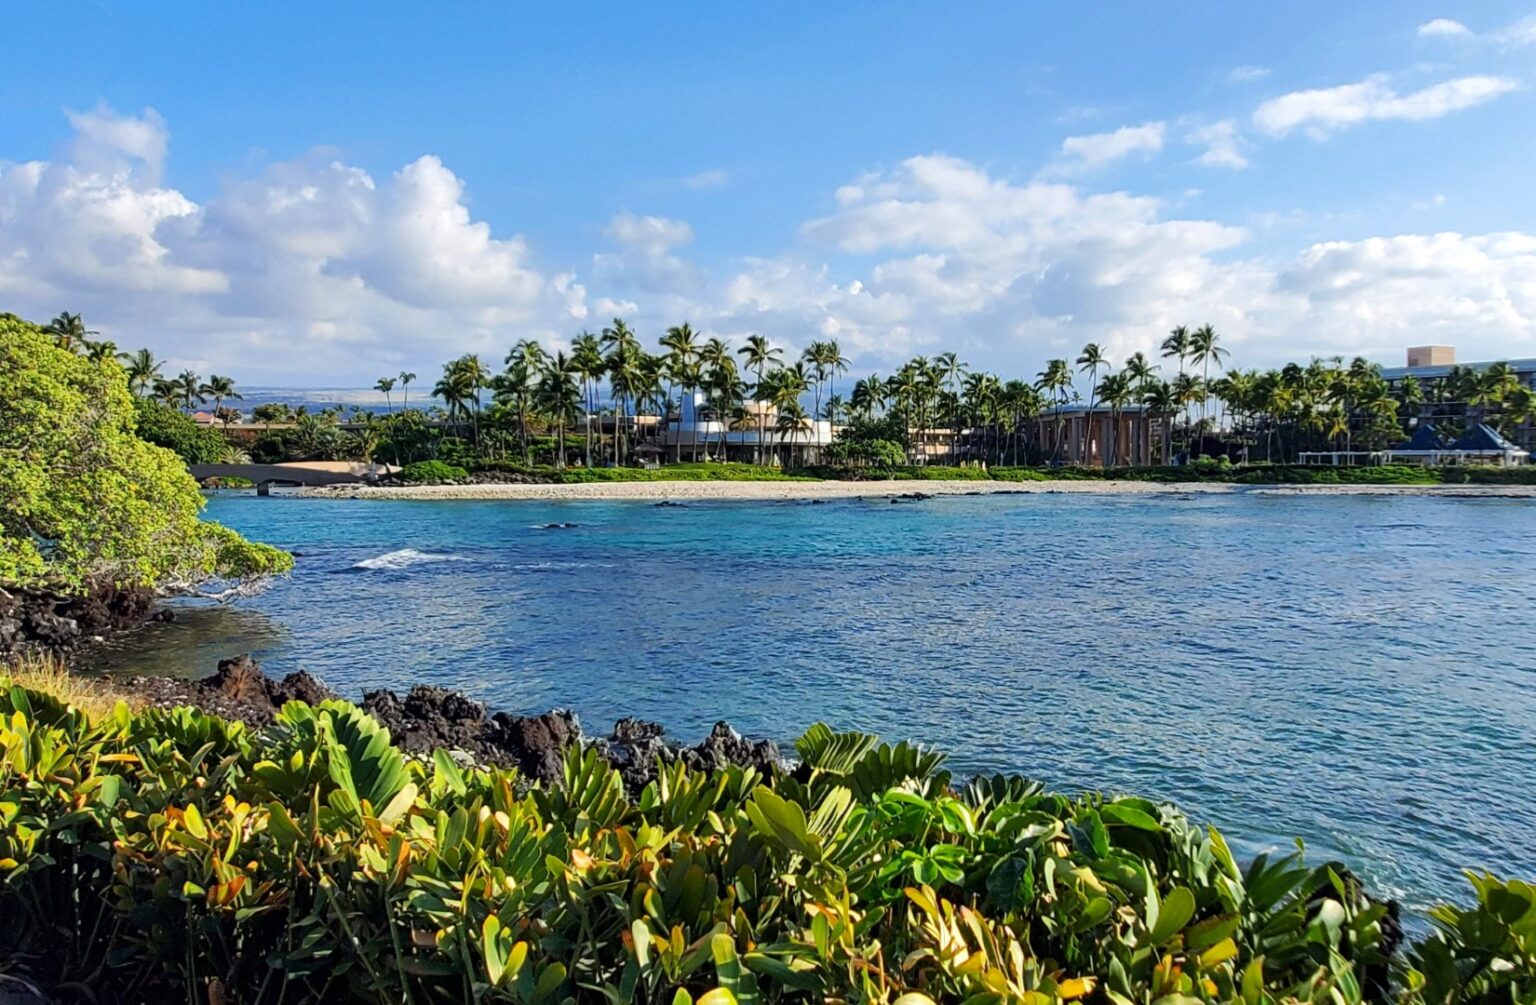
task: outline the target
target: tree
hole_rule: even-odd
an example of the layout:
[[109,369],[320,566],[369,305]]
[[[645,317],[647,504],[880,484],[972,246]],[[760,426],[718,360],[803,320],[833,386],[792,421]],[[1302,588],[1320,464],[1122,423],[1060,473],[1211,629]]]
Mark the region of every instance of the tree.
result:
[[[700,349],[696,334],[688,323],[684,322],[680,325],[669,327],[658,343],[667,351],[664,358],[666,375],[674,390],[681,388],[682,394],[687,395],[696,388],[696,372],[694,366]],[[674,438],[675,461],[681,462],[682,423],[683,415],[682,401],[679,397],[677,434]],[[696,415],[693,435],[696,461],[698,424]]]
[[546,361],[535,392],[535,401],[537,409],[554,424],[557,440],[555,462],[557,467],[565,467],[565,429],[575,421],[581,402],[581,392],[577,384],[578,369],[564,351],[558,351]]
[[1208,390],[1210,386],[1209,369],[1212,362],[1220,369],[1225,359],[1231,354],[1219,345],[1220,336],[1211,325],[1205,324],[1191,333],[1189,341],[1190,358],[1193,362],[1202,366],[1202,388],[1207,390],[1200,398],[1202,428],[1206,419],[1209,396]]
[[207,381],[201,384],[198,390],[199,396],[213,399],[215,412],[219,411],[226,399],[237,400],[243,400],[243,396],[236,392],[234,381],[227,376],[211,375]]
[[640,366],[642,351],[637,338],[624,320],[616,317],[611,324],[603,329],[600,343],[605,349],[606,368],[611,390],[618,406],[615,422],[614,451],[613,458],[615,465],[623,465],[625,456],[624,426],[626,422],[630,397],[644,383]]
[[186,411],[191,412],[204,401],[203,384],[198,375],[190,369],[182,372],[176,380],[180,401]]
[[777,347],[772,346],[765,336],[757,334],[747,336],[747,345],[737,350],[738,355],[744,357],[746,366],[756,371],[757,380],[753,392],[757,402],[758,420],[758,436],[756,448],[756,463],[763,464],[766,414],[762,407],[765,375],[769,369],[781,365],[782,351]]
[[101,333],[86,328],[79,313],[62,312],[46,325],[46,330],[54,337],[56,346],[71,352],[78,352],[84,350],[91,337]]
[[154,381],[161,376],[162,362],[156,359],[148,348],[142,348],[131,354],[123,353],[118,356],[124,367],[130,388],[136,394],[143,395],[148,391]]
[[408,389],[411,382],[417,379],[417,374],[404,371],[400,373],[398,378],[402,389],[403,400],[402,405],[402,409],[408,409]]
[[386,398],[386,406],[388,411],[393,415],[391,393],[396,384],[396,379],[389,377],[379,378],[375,385],[375,389],[385,394]]
[[739,403],[743,396],[735,357],[727,343],[718,338],[711,338],[700,349],[699,360],[704,369],[704,381],[706,385],[710,410],[713,420],[722,423],[721,439],[717,453],[718,459],[725,458],[727,434],[724,423],[726,418]]
[[[1092,422],[1095,401],[1098,394],[1097,375],[1098,370],[1107,368],[1109,364],[1098,343],[1088,343],[1076,360],[1080,372],[1087,373],[1089,380],[1088,424]],[[1103,466],[1103,455],[1101,451],[1101,466]]]
[[1141,400],[1148,410],[1149,415],[1156,414],[1161,416],[1162,465],[1170,465],[1172,458],[1172,431],[1173,415],[1179,404],[1172,385],[1164,380],[1156,380],[1146,386],[1142,393]]
[[583,396],[583,411],[585,427],[585,452],[584,465],[590,468],[593,462],[593,446],[592,417],[596,409],[595,393],[597,383],[605,373],[605,363],[603,359],[601,345],[596,335],[583,330],[572,343],[571,367],[581,380]]
[[1052,404],[1055,417],[1052,455],[1053,461],[1059,459],[1062,437],[1062,428],[1061,408],[1067,400],[1067,391],[1072,382],[1070,366],[1064,358],[1049,360],[1045,369],[1037,375],[1036,388],[1045,394]]
[[226,579],[235,590],[291,568],[292,557],[276,549],[247,541],[231,530],[199,518],[204,499],[177,455],[135,436],[135,412],[124,371],[112,360],[89,361],[60,346],[57,334],[8,315],[0,315],[0,589],[48,589],[77,595],[104,588],[149,587],[165,593],[190,593],[211,579]]

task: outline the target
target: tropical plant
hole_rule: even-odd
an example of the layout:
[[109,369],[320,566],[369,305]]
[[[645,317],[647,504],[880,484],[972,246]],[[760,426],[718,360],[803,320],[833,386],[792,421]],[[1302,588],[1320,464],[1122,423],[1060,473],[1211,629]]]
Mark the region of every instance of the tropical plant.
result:
[[192,592],[206,579],[252,580],[291,568],[291,557],[272,548],[247,542],[232,530],[198,519],[204,501],[178,455],[135,436],[137,412],[123,372],[111,358],[91,362],[60,346],[57,334],[10,315],[0,315],[0,588],[43,588],[74,594],[102,586],[146,586],[169,592]]

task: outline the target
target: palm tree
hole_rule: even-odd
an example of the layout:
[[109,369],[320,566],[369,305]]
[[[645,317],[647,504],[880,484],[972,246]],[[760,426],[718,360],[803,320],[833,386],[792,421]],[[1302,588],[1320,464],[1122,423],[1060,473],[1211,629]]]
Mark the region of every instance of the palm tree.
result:
[[583,392],[583,407],[585,431],[585,466],[591,468],[593,461],[592,415],[596,410],[596,385],[606,371],[601,345],[596,335],[584,330],[572,342],[571,367],[580,378]]
[[[1219,345],[1220,337],[1211,325],[1205,323],[1191,334],[1189,340],[1191,361],[1202,366],[1202,383],[1204,387],[1209,388],[1209,368],[1211,363],[1215,362],[1219,370],[1230,353]],[[1203,427],[1205,423],[1209,394],[1201,397],[1201,422]]]
[[1071,387],[1072,380],[1070,367],[1065,359],[1057,358],[1048,361],[1046,368],[1037,375],[1036,388],[1047,395],[1053,406],[1055,417],[1052,457],[1053,462],[1059,458],[1062,436],[1061,428],[1062,424],[1061,408],[1067,399],[1067,389]]
[[872,374],[855,382],[851,398],[853,411],[866,419],[873,417],[874,413],[882,408],[886,399],[885,383],[876,375]]
[[[667,352],[665,357],[667,377],[674,390],[680,387],[684,396],[696,388],[690,384],[696,371],[692,369],[700,350],[697,335],[686,321],[680,325],[670,327],[658,342]],[[677,434],[674,438],[674,462],[681,462],[681,451],[683,408],[679,397]],[[697,461],[697,437],[698,423],[696,413],[693,434],[695,457]],[[690,409],[694,403],[690,400]]]
[[161,375],[162,361],[157,360],[147,348],[142,348],[132,353],[121,353],[117,356],[123,364],[126,372],[130,389],[138,394],[143,395]]
[[214,374],[210,376],[206,382],[201,384],[198,390],[200,397],[212,398],[214,402],[214,409],[217,413],[226,399],[243,400],[243,396],[236,392],[234,382],[231,378]]
[[718,459],[724,459],[726,439],[724,420],[741,395],[737,393],[739,382],[735,357],[727,343],[718,338],[712,338],[699,349],[699,363],[705,369],[704,380],[708,387],[709,408],[716,420],[722,422],[722,432]]
[[[1096,343],[1088,343],[1076,361],[1080,372],[1088,374],[1089,384],[1088,423],[1092,422],[1095,400],[1098,390],[1096,383],[1098,370],[1109,366],[1100,346]],[[1089,450],[1086,443],[1083,449]],[[1103,454],[1101,450],[1101,467]]]
[[622,464],[624,456],[624,425],[627,420],[629,398],[641,382],[640,358],[642,354],[638,340],[633,332],[621,318],[614,318],[611,325],[603,329],[600,343],[606,350],[607,375],[618,407],[615,423],[614,464]]
[[1162,418],[1162,464],[1166,466],[1172,463],[1172,429],[1173,415],[1179,404],[1173,387],[1168,381],[1156,380],[1144,388],[1141,397],[1142,402],[1151,414],[1160,414]]
[[168,379],[162,378],[155,378],[152,382],[152,398],[168,407],[178,407],[182,394],[182,384],[179,378]]
[[380,379],[376,382],[375,389],[385,394],[386,398],[386,405],[390,414],[393,414],[392,403],[390,395],[396,383],[396,378],[385,377]]
[[771,368],[781,365],[782,351],[777,347],[772,346],[765,336],[757,334],[747,336],[747,345],[737,350],[738,355],[743,356],[747,367],[756,370],[757,381],[753,393],[757,400],[757,411],[759,412],[758,439],[756,450],[756,463],[763,464],[763,440],[765,436],[765,415],[762,408],[762,394],[765,387],[764,383],[765,373]]
[[535,380],[547,362],[547,354],[536,340],[520,339],[505,358],[506,370],[498,379],[498,394],[503,396],[517,413],[519,433],[525,464],[531,464],[529,425],[529,416]]
[[785,433],[789,433],[790,451],[787,460],[792,462],[795,443],[799,432],[808,429],[810,421],[804,408],[798,399],[789,399],[778,406],[775,427],[776,434],[781,442]]
[[581,392],[577,384],[577,378],[580,372],[575,363],[562,351],[557,351],[553,357],[547,359],[537,385],[535,399],[538,410],[552,421],[555,427],[557,440],[556,467],[565,467],[565,432],[567,425],[574,421],[582,402]]
[[84,348],[92,337],[101,333],[86,328],[79,313],[62,312],[46,325],[45,329],[55,336],[56,344],[61,348],[71,351],[79,351]]
[[180,399],[186,411],[192,412],[196,404],[201,404],[204,398],[202,382],[196,373],[190,370],[184,370],[180,376],[176,379],[179,385]]
[[408,389],[411,382],[417,379],[417,375],[409,372],[401,372],[398,379],[402,388],[403,401],[402,406],[402,410],[408,410]]
[[[1107,374],[1098,389],[1099,398],[1110,407],[1109,434],[1107,438],[1108,453],[1102,458],[1106,463],[1100,466],[1119,466],[1119,419],[1124,408],[1133,398],[1133,386],[1130,378],[1125,372]],[[1134,451],[1128,453],[1128,463],[1134,463]]]

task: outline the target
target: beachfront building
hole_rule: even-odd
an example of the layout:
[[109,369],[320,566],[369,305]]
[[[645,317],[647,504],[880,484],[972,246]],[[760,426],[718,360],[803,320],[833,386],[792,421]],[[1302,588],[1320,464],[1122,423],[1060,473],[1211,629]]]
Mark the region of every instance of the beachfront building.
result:
[[817,463],[824,449],[834,441],[835,431],[831,421],[806,418],[793,425],[782,425],[778,408],[767,402],[747,401],[736,416],[720,416],[708,407],[702,394],[683,397],[680,411],[670,414],[654,441],[658,457],[665,460],[681,454],[683,460],[703,459],[749,462],[759,461],[785,468]]
[[1139,404],[1112,409],[1108,406],[1073,404],[1042,412],[1036,421],[1039,425],[1041,456],[1071,464],[1089,466],[1153,465],[1162,463],[1163,423],[1168,417]]
[[[1381,374],[1397,396],[1401,397],[1405,384],[1411,380],[1418,385],[1420,401],[1410,409],[1406,407],[1399,412],[1399,418],[1440,428],[1471,431],[1483,420],[1480,408],[1467,400],[1468,377],[1483,374],[1501,362],[1524,388],[1536,390],[1536,358],[1456,363],[1454,346],[1426,345],[1406,349],[1406,366],[1382,368]],[[1524,451],[1536,450],[1536,424],[1528,419],[1514,426],[1507,426],[1501,439]]]

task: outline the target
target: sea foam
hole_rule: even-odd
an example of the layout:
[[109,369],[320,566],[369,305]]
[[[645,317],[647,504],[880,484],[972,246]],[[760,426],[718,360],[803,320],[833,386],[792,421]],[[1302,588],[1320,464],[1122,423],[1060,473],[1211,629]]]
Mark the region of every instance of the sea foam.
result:
[[411,548],[405,548],[357,562],[351,567],[356,570],[398,570],[425,563],[460,560],[462,556],[451,554],[441,554],[427,553]]

